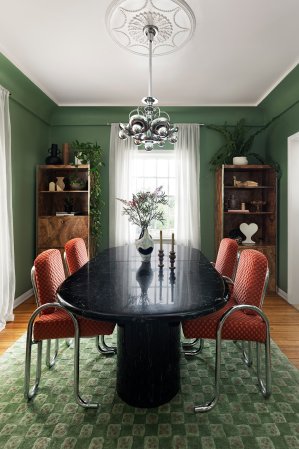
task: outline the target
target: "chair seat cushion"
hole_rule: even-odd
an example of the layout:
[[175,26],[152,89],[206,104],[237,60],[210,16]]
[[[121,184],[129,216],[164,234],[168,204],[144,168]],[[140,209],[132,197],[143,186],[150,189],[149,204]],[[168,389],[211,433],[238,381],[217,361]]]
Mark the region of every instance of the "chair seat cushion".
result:
[[[262,319],[257,315],[247,314],[242,311],[237,310],[227,319],[222,329],[222,339],[229,340],[239,340],[265,342],[266,340],[266,326]],[[191,338],[216,339],[216,335],[218,324],[223,314],[232,307],[237,305],[232,297],[223,308],[212,314],[191,320],[184,321],[182,325],[185,338]]]
[[[35,340],[40,340],[62,338],[70,338],[74,337],[74,325],[70,316],[64,310],[55,310],[54,313],[41,315],[35,319],[33,335]],[[77,317],[80,331],[80,337],[91,337],[99,335],[108,335],[112,334],[115,327],[115,323],[109,323],[111,322],[93,320],[81,317]]]

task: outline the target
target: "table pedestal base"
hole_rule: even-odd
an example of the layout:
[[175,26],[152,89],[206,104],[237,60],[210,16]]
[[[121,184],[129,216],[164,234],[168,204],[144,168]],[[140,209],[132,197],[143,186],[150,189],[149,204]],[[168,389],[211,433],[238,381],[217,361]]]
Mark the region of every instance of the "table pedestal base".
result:
[[121,399],[130,405],[143,408],[156,407],[167,402],[175,396],[179,390],[180,384],[180,369],[179,365],[180,351],[180,323],[169,323],[161,321],[148,321],[140,323],[129,322],[118,326],[117,355],[117,392]]

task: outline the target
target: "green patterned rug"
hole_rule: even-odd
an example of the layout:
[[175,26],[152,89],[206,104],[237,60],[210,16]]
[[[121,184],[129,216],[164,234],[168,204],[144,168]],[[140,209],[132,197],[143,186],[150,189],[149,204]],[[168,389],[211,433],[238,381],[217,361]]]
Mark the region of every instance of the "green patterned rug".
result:
[[94,339],[82,340],[81,353],[81,389],[83,397],[101,401],[101,407],[97,410],[85,410],[74,403],[72,387],[73,377],[73,348],[67,348],[63,341],[55,369],[48,370],[44,365],[39,393],[32,403],[27,404],[23,398],[23,382],[25,335],[0,358],[0,449],[217,449],[299,449],[299,372],[273,343],[272,349],[273,395],[265,401],[258,390],[254,369],[247,369],[243,364],[238,350],[233,343],[226,343],[223,353],[222,392],[218,406],[209,413],[195,415],[192,408],[194,404],[210,397],[212,392],[214,357],[214,342],[207,342],[203,354],[193,359],[181,357],[181,392],[169,403],[154,409],[137,409],[122,402],[115,393],[116,357],[101,356],[95,350]]

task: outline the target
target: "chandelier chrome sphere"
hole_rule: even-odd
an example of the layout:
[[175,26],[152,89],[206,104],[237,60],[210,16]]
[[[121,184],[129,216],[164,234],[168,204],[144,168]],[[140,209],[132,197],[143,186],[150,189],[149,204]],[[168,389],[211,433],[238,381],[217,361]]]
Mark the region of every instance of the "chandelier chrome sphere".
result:
[[158,100],[152,96],[152,47],[153,41],[158,32],[158,28],[153,25],[146,25],[143,30],[144,33],[148,40],[149,46],[149,77],[148,96],[142,99],[143,106],[141,106],[129,113],[129,122],[126,124],[120,123],[119,128],[119,138],[124,140],[129,137],[133,137],[134,144],[138,146],[144,146],[145,151],[152,151],[155,144],[162,149],[167,141],[173,144],[177,142],[177,136],[178,128],[171,124],[169,115],[165,112],[161,111],[159,107],[157,107]]

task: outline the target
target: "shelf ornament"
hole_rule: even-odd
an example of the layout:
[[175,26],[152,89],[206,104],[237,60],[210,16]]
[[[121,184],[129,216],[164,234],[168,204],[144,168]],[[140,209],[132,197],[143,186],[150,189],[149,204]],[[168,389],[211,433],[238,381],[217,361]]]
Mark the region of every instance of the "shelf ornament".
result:
[[245,235],[246,239],[242,242],[242,244],[248,244],[252,245],[256,243],[256,242],[253,241],[251,237],[258,231],[258,225],[255,223],[251,223],[249,224],[245,223],[241,223],[239,227],[241,232]]

